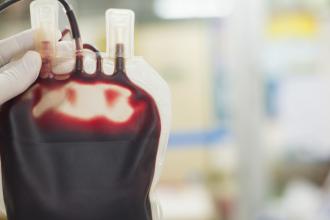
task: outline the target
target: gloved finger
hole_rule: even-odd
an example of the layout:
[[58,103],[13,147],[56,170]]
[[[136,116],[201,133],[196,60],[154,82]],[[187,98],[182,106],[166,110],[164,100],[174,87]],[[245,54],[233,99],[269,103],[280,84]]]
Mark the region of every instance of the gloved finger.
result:
[[73,39],[71,37],[71,30],[69,28],[65,28],[61,33],[62,36],[61,37],[59,41],[65,41]]
[[11,63],[0,69],[0,105],[23,92],[37,79],[42,63],[41,59],[40,54],[34,51],[29,51],[20,59]]
[[29,30],[25,31],[13,36],[3,40],[0,40],[0,66],[2,66],[10,62],[11,59],[18,54],[25,52],[34,48],[34,37],[33,30]]
[[57,56],[63,56],[61,55],[68,56],[72,56],[74,55],[76,50],[75,49],[75,45],[73,41],[71,39],[70,41],[64,40],[66,41],[61,41],[57,43],[57,47],[56,50]]
[[[57,44],[57,58],[54,59],[53,68],[53,73],[56,75],[65,75],[72,72],[74,70],[76,61],[75,52],[76,51],[74,42],[72,41],[62,41]],[[85,49],[84,54],[83,65],[84,71],[88,74],[90,74],[95,73],[96,69],[96,57],[95,53]]]
[[52,70],[54,74],[59,75],[65,75],[73,71],[73,70],[75,66],[75,46],[73,42],[74,41],[62,41],[57,44],[56,54],[56,58],[53,61],[53,68]]
[[[14,58],[18,55],[20,55],[25,52],[29,50],[33,50],[35,48],[34,35],[34,30],[30,29],[15,35],[3,40],[0,40],[0,67],[10,62],[12,58]],[[61,32],[58,30],[56,34],[57,39],[60,39],[62,36]]]

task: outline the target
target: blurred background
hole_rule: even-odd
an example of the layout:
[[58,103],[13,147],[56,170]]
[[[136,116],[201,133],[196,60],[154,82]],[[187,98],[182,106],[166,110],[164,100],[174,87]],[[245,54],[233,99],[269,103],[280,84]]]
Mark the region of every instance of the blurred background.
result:
[[[136,14],[136,55],[144,56],[170,85],[173,97],[173,113],[172,130],[162,178],[157,191],[163,208],[164,220],[326,220],[330,218],[330,135],[330,1],[325,0],[120,0],[70,0],[79,18],[83,39],[105,51],[105,10],[109,8],[132,8]],[[22,1],[0,16],[0,40],[30,27],[28,1]],[[62,27],[68,26],[63,14]]]

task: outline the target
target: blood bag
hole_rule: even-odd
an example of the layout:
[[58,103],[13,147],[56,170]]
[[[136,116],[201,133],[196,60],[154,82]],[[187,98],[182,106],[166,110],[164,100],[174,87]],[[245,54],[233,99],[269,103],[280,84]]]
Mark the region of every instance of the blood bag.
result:
[[35,30],[36,48],[42,55],[43,64],[39,79],[23,94],[5,103],[0,110],[0,143],[4,198],[8,220],[157,220],[161,219],[160,207],[154,194],[155,188],[159,178],[169,134],[170,110],[170,93],[167,85],[158,74],[143,58],[134,56],[134,14],[131,10],[113,9],[107,10],[107,54],[103,54],[90,45],[84,45],[85,50],[61,49],[66,43],[72,45],[77,42],[58,42],[56,35],[58,28],[57,1],[49,0],[36,0],[31,5],[32,26]]

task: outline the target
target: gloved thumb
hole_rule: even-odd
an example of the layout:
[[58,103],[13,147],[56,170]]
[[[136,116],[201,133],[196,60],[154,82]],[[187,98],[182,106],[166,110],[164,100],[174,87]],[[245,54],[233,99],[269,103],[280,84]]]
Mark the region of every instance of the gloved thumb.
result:
[[29,51],[20,59],[12,62],[8,64],[0,69],[0,105],[18,95],[22,93],[37,79],[42,63],[41,59],[40,54],[34,51]]

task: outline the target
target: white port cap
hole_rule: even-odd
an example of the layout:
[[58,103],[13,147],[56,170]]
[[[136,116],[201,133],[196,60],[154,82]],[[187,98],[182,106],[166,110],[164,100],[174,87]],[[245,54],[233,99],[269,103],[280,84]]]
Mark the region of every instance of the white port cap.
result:
[[118,44],[124,44],[124,58],[129,58],[134,56],[134,28],[135,16],[133,10],[119,9],[110,9],[106,11],[106,19],[107,41],[107,56],[111,58],[116,58],[116,48]]
[[58,14],[59,6],[57,0],[35,0],[30,4],[31,22],[32,27],[35,31],[35,43],[36,49],[40,52],[42,56],[49,56],[54,57],[56,54],[57,34],[59,28],[58,19]]

